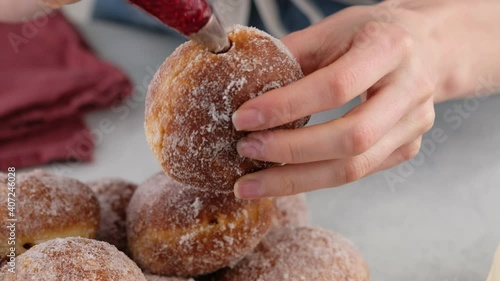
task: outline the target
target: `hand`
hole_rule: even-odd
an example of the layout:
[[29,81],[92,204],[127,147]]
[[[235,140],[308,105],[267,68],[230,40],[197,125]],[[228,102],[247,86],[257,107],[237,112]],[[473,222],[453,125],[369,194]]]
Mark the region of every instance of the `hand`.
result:
[[[372,173],[389,168],[415,156],[419,151],[423,134],[433,126],[435,115],[433,97],[439,91],[437,82],[441,80],[440,57],[440,46],[432,38],[432,18],[400,7],[393,11],[389,0],[380,5],[349,8],[324,20],[316,25],[285,37],[283,41],[297,58],[302,67],[306,77],[288,86],[274,90],[247,102],[233,115],[233,124],[239,130],[256,131],[238,142],[238,152],[243,156],[255,159],[288,164],[244,176],[235,185],[235,195],[244,198],[254,198],[268,196],[284,196],[326,187],[338,186],[355,181]],[[287,123],[305,116],[341,106],[359,95],[363,95],[363,102],[341,118],[322,124],[294,130],[260,131]],[[383,20],[373,18],[379,13],[386,16]]]
[[34,18],[45,14],[52,9],[59,8],[64,5],[74,3],[79,1],[77,0],[0,0],[0,22],[8,22],[13,23],[25,21],[30,20]]
[[42,2],[43,3],[48,6],[55,9],[55,8],[59,8],[63,6],[64,5],[75,3],[80,1],[78,0],[41,0]]

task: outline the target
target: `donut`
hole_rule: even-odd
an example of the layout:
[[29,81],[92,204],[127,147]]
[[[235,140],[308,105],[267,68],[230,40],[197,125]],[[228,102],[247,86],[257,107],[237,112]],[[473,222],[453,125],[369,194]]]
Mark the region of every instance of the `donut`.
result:
[[99,179],[85,183],[94,191],[98,199],[100,207],[100,224],[98,233],[96,239],[107,242],[115,246],[120,250],[128,254],[128,249],[126,231],[126,211],[130,200],[137,187],[137,184],[120,179]]
[[37,245],[18,257],[15,273],[8,272],[9,268],[6,264],[0,272],[0,279],[6,281],[29,280],[58,281],[86,280],[103,281],[115,280],[126,281],[146,281],[144,275],[135,263],[123,253],[119,251],[113,246],[105,242],[83,238],[71,237],[69,238],[58,238]]
[[271,231],[262,241],[253,253],[246,257],[234,267],[226,269],[220,272],[215,280],[222,281],[256,281],[274,281],[278,280],[297,281],[307,280],[322,281],[369,281],[369,273],[365,261],[355,248],[352,243],[339,235],[319,228],[300,227],[296,228],[282,228]]
[[247,200],[236,199],[233,194],[207,192],[179,183],[161,172],[147,180],[138,187],[130,202],[127,214],[127,232],[129,240],[129,247],[133,258],[141,268],[151,273],[165,276],[186,277],[192,277],[210,273],[234,263],[253,250],[270,229],[275,210],[274,203],[271,199]]
[[[249,133],[236,130],[231,123],[232,114],[247,100],[261,95],[270,90],[287,85],[303,77],[301,69],[295,58],[280,41],[257,29],[243,26],[235,26],[227,30],[232,46],[228,53],[214,54],[198,44],[191,41],[179,46],[161,66],[150,84],[146,100],[145,127],[147,142],[166,173],[177,181],[197,188],[222,192],[231,192],[237,179],[246,174],[281,164],[258,161],[239,156],[236,147],[237,141]],[[279,129],[291,129],[303,127],[310,119],[306,117],[278,128]]]
[[204,276],[199,277],[195,278],[197,279],[189,278],[169,277],[157,275],[155,275],[148,273],[144,273],[145,277],[147,281],[216,281],[212,279],[210,279],[210,276]]
[[[12,252],[10,247],[15,247],[15,251],[18,255],[35,245],[56,238],[78,236],[92,239],[96,236],[99,224],[99,208],[97,199],[89,187],[77,180],[51,174],[42,170],[37,170],[27,173],[18,173],[16,178],[15,197],[15,211],[12,217],[9,211],[0,212],[0,220],[4,225],[15,224],[15,245],[9,244],[7,237],[13,232],[6,227],[0,227],[0,256],[3,261]],[[0,202],[7,202],[9,196],[13,198],[8,189],[8,179],[4,174],[0,179]],[[9,221],[14,218],[18,221]]]
[[299,194],[295,195],[275,198],[275,202],[277,210],[277,215],[273,222],[273,227],[289,227],[306,226],[310,225],[310,214],[309,209],[307,205],[307,200],[305,194]]
[[195,281],[194,279],[190,278],[188,279],[184,278],[172,277],[168,277],[144,273],[145,277],[147,281]]

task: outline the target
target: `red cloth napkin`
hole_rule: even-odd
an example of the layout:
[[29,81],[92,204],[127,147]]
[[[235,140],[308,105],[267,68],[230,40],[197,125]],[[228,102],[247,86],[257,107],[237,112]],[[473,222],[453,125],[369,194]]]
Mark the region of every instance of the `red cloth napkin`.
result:
[[55,13],[29,23],[15,24],[0,24],[0,171],[11,166],[19,168],[43,164],[53,161],[62,160],[91,161],[94,144],[91,135],[83,120],[83,115],[89,111],[110,106],[117,101],[131,94],[132,86],[124,73],[110,64],[98,59],[76,30],[61,13]]

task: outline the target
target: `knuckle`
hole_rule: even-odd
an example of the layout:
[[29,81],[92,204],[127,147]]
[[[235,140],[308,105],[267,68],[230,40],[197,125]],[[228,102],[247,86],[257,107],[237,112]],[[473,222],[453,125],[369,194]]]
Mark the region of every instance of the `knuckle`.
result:
[[393,36],[390,36],[391,40],[389,41],[390,45],[389,47],[399,49],[403,51],[403,53],[407,53],[411,52],[414,48],[415,44],[415,42],[413,38],[409,32],[403,27],[399,25],[395,24],[392,24],[390,28],[391,34]]
[[295,143],[293,142],[287,142],[286,146],[285,159],[283,159],[285,163],[300,163],[304,157],[304,152],[303,147],[302,149],[300,145],[295,145]]
[[270,120],[271,126],[275,126],[287,123],[294,120],[292,120],[293,113],[297,110],[296,106],[294,102],[291,98],[287,97],[285,97],[282,103],[282,106],[276,107],[272,109],[272,119]]
[[423,99],[425,101],[432,97],[435,92],[437,87],[436,82],[433,81],[429,74],[425,73],[419,80],[416,85],[421,89]]
[[376,47],[382,50],[398,51],[398,53],[407,54],[414,50],[415,46],[415,41],[413,37],[406,28],[399,24],[374,21],[367,23],[360,31],[362,32],[357,32],[354,38],[354,45],[362,45],[363,42],[366,45],[370,45],[369,42],[376,42]]
[[283,194],[281,195],[285,196],[290,195],[294,195],[300,193],[299,190],[298,186],[292,178],[288,175],[282,175],[284,176],[280,176],[279,183],[280,186]]
[[421,140],[417,140],[419,141],[415,141],[403,147],[402,148],[400,152],[401,155],[403,159],[403,161],[407,161],[412,159],[417,156],[420,150],[421,146]]
[[415,77],[412,83],[413,88],[415,89],[414,93],[418,94],[417,101],[420,104],[424,103],[433,98],[435,93],[437,89],[437,81],[432,75],[429,69],[425,67],[423,63],[420,58],[414,57],[409,60],[410,67],[412,70],[410,71],[412,76]]
[[378,39],[379,47],[384,50],[395,50],[399,53],[405,55],[411,52],[414,48],[415,43],[413,38],[409,32],[405,28],[398,24],[391,23],[385,25],[384,32]]
[[435,120],[435,112],[433,107],[431,110],[426,110],[421,119],[422,121],[423,126],[422,127],[422,134],[428,131],[434,126]]
[[352,156],[361,154],[365,152],[374,144],[376,139],[375,132],[372,126],[367,123],[359,123],[358,125],[354,126],[351,130],[346,136],[344,143],[344,147],[347,154]]
[[354,85],[356,84],[356,76],[351,70],[345,69],[333,74],[329,77],[326,77],[327,85],[328,86],[323,95],[324,100],[329,102],[332,106],[339,106],[344,104],[350,101],[352,89],[354,89]]
[[345,163],[344,168],[344,179],[345,183],[350,183],[358,180],[362,178],[368,173],[369,169],[369,160],[363,155],[361,155],[350,159]]

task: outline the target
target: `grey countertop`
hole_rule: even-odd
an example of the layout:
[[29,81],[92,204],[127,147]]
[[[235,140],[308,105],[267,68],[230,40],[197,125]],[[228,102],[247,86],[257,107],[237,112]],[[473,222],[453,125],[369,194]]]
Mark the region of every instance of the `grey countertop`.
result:
[[[434,128],[424,139],[426,149],[413,161],[387,172],[382,172],[346,186],[309,193],[308,198],[315,224],[338,232],[353,240],[368,261],[372,274],[372,280],[391,281],[485,281],[496,248],[500,240],[500,95],[485,99],[468,101],[459,100],[437,105],[437,120]],[[120,177],[139,182],[161,169],[146,144],[143,129],[143,110],[147,84],[158,67],[181,41],[179,39],[107,23],[93,22],[80,27],[82,31],[101,56],[123,68],[136,84],[134,96],[125,104],[115,109],[90,114],[87,119],[97,137],[97,144],[94,162],[86,164],[53,164],[43,167],[50,171],[84,180],[102,177]],[[353,104],[342,108],[313,116],[312,123],[323,122],[341,115]],[[100,123],[104,121],[113,123],[110,131],[100,129]],[[453,111],[466,104],[462,113]],[[432,137],[433,132],[441,137]]]

